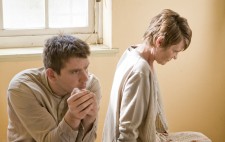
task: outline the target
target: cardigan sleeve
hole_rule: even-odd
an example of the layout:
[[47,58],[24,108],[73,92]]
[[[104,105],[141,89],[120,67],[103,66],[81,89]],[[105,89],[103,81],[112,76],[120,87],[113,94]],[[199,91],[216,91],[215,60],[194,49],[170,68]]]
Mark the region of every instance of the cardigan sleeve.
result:
[[149,78],[144,75],[145,74],[138,72],[140,73],[134,73],[128,77],[128,78],[125,82],[122,91],[122,96],[120,109],[119,128],[119,136],[117,141],[120,142],[125,141],[134,142],[138,141],[138,138],[140,134],[139,128],[144,124],[143,121],[146,115],[147,108],[148,102],[148,95],[150,91],[149,84]]

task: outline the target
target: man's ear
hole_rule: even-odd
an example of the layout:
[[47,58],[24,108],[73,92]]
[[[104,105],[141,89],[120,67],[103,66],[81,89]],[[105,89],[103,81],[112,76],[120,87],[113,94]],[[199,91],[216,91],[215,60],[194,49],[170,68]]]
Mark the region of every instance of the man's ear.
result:
[[163,36],[159,36],[158,38],[157,36],[156,43],[156,47],[161,47],[162,44],[164,40],[164,37]]
[[46,74],[49,79],[52,80],[56,79],[56,73],[53,69],[49,68],[47,69],[46,70]]

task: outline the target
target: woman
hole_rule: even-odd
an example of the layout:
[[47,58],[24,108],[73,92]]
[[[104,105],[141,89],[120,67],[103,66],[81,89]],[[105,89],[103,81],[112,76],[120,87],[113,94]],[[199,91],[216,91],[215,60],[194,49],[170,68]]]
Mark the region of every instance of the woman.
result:
[[118,63],[114,78],[108,110],[105,122],[105,125],[103,135],[103,142],[147,142],[165,142],[170,141],[174,142],[176,141],[189,142],[200,141],[208,142],[212,141],[199,132],[190,132],[168,133],[166,120],[163,109],[158,85],[153,63],[156,62],[163,65],[172,59],[176,59],[178,53],[187,49],[191,41],[192,33],[186,19],[182,17],[177,13],[168,9],[166,9],[152,19],[148,28],[143,37],[143,43],[141,44],[129,47],[124,53]]

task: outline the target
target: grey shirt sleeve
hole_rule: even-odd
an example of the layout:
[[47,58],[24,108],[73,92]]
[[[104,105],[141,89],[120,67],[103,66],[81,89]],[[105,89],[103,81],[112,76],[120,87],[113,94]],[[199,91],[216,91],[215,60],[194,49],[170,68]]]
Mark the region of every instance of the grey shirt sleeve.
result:
[[[78,135],[78,131],[74,131],[64,120],[64,119],[58,124],[54,117],[47,111],[47,109],[38,102],[34,95],[30,94],[29,93],[29,88],[26,88],[22,86],[21,85],[19,90],[11,90],[8,92],[9,97],[8,101],[10,105],[9,106],[9,111],[16,113],[9,118],[13,121],[18,119],[20,124],[14,125],[14,128],[21,139],[29,139],[29,137],[32,137],[35,141],[40,142],[58,142],[63,141],[67,142],[76,141],[77,135]],[[21,88],[23,88],[22,90],[21,92]],[[22,131],[26,131],[26,133],[24,132]]]

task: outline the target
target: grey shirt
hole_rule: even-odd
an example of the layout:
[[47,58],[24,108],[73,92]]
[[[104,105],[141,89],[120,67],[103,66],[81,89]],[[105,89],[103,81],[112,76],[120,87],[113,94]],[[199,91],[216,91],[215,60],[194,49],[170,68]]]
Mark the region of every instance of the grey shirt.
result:
[[[8,136],[8,141],[16,141],[31,142],[35,141],[40,142],[82,142],[92,142],[96,139],[97,123],[97,119],[91,130],[84,136],[84,128],[81,123],[78,131],[74,131],[64,120],[64,116],[68,109],[67,100],[70,94],[61,97],[54,94],[48,84],[48,83],[44,68],[39,68],[37,69],[31,69],[23,71],[17,74],[12,80],[9,85],[8,92],[7,91],[8,99],[8,107],[9,121],[7,134]],[[93,74],[89,74],[89,79],[87,85],[87,89],[96,94],[98,101],[98,106],[101,97],[100,90],[100,85],[98,80]]]

